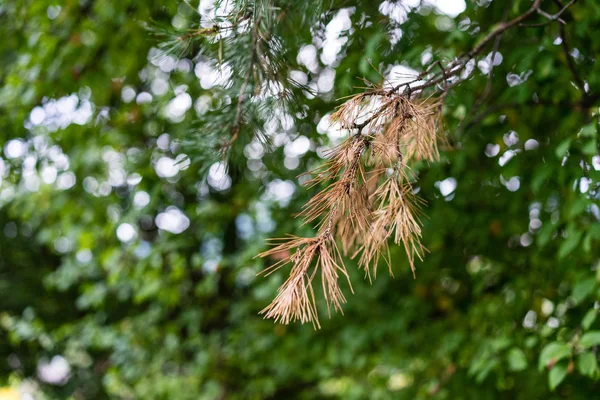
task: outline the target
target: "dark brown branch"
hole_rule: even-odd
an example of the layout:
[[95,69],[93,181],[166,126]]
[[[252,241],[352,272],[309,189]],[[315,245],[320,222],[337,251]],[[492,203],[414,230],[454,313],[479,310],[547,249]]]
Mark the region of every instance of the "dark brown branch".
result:
[[568,8],[574,4],[578,0],[572,0],[564,6],[555,14],[549,14],[540,9],[538,13],[548,19],[546,21],[538,23],[526,24],[522,24],[519,26],[526,27],[541,27],[549,24],[553,22],[558,22],[562,25],[566,25],[566,22],[562,19],[560,17]]
[[564,26],[560,24],[560,33],[561,43],[568,67],[573,77],[575,83],[578,88],[584,93],[586,92],[584,82],[576,68],[573,58],[571,54],[570,47],[567,40],[566,33]]
[[549,20],[549,22],[556,21],[563,25],[567,24],[566,23],[564,20],[557,15],[553,15],[546,12],[540,9],[538,10],[538,14],[539,14],[543,16]]
[[243,105],[245,100],[244,96],[251,77],[254,71],[254,67],[257,61],[258,34],[257,27],[261,17],[256,15],[254,11],[251,15],[253,16],[252,36],[251,49],[251,59],[249,69],[239,93],[237,101],[236,116],[235,116],[230,140],[226,144],[225,149],[230,148],[239,136],[240,130],[242,125]]
[[444,82],[460,74],[466,67],[469,62],[473,59],[491,42],[504,32],[514,26],[518,25],[535,13],[536,13],[540,6],[541,0],[535,0],[531,7],[527,11],[511,20],[499,24],[491,31],[475,46],[469,51],[460,56],[448,65],[441,74],[436,74],[425,83],[412,87],[409,85],[422,79],[421,75],[415,80],[400,84],[393,88],[393,91],[400,91],[401,89],[409,93],[433,87],[440,83]]
[[[448,90],[469,78],[472,74],[463,78],[459,78],[449,86],[447,83],[450,79],[459,75],[462,71],[466,69],[468,63],[476,57],[490,42],[495,41],[494,47],[496,52],[499,45],[499,37],[507,30],[518,25],[535,13],[540,7],[541,0],[535,0],[531,7],[527,11],[511,20],[500,23],[469,51],[463,54],[445,67],[438,61],[435,62],[413,80],[399,84],[384,92],[378,91],[370,93],[365,93],[365,96],[373,95],[374,96],[381,95],[387,97],[396,93],[403,92],[408,97],[415,93],[437,85],[443,82],[444,86],[442,98]],[[355,123],[346,129],[357,129],[356,135],[359,135],[363,128],[380,116],[380,110],[375,112],[368,118],[364,121],[360,123]],[[411,85],[421,81],[435,66],[439,66],[440,72],[436,73],[425,82],[412,87]]]
[[[500,44],[502,38],[502,34],[499,34],[496,38],[494,42],[493,49],[491,54],[490,67],[486,84],[484,91],[478,99],[475,104],[473,114],[476,114],[480,107],[490,94],[492,89],[493,79],[493,72],[495,64],[495,57],[498,52]],[[503,17],[503,22],[505,22],[508,18],[509,13],[512,6],[512,2],[508,2],[506,6]]]
[[503,23],[499,25],[493,30],[476,46],[468,53],[469,58],[472,58],[476,55],[490,42],[497,36],[512,27],[519,24],[528,18],[538,10],[540,6],[541,0],[535,0],[531,8],[524,13],[510,21]]
[[232,134],[230,139],[227,143],[227,147],[231,147],[233,143],[237,140],[241,128],[242,120],[242,115],[244,99],[244,95],[249,82],[249,79],[251,75],[250,70],[245,79],[241,87],[238,97],[237,103],[236,114],[232,130]]

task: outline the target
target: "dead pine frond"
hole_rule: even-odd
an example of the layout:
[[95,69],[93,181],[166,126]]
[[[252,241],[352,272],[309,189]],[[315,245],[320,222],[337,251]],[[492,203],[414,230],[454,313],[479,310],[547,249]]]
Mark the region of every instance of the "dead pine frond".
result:
[[365,275],[371,279],[371,275],[376,278],[378,264],[381,259],[387,264],[389,273],[393,276],[388,239],[393,238],[394,243],[404,247],[414,277],[415,274],[415,258],[422,260],[426,250],[421,243],[421,237],[420,206],[422,202],[412,193],[412,188],[409,183],[401,187],[397,177],[382,185],[375,194],[377,198],[375,202],[379,204],[378,208],[374,211],[369,233],[358,250],[353,256],[353,258],[360,254],[359,267],[365,271]]
[[303,238],[292,236],[277,240],[280,244],[258,256],[264,257],[287,252],[288,256],[263,271],[263,275],[268,275],[288,264],[292,265],[289,277],[279,289],[276,297],[269,305],[260,312],[267,318],[272,318],[277,322],[285,324],[298,320],[302,323],[311,322],[315,329],[320,328],[317,307],[313,285],[314,278],[320,271],[323,291],[329,310],[342,311],[341,305],[347,301],[338,283],[340,275],[345,276],[352,292],[352,289],[349,278],[334,240],[327,230],[315,238]]
[[301,175],[307,175],[312,177],[304,183],[304,186],[311,188],[321,184],[327,183],[337,179],[342,171],[352,167],[358,160],[364,149],[364,144],[359,136],[352,136],[324,153],[327,160],[324,164],[319,167],[307,172]]
[[[364,166],[361,160],[362,155],[368,144],[368,139],[361,136],[353,136],[344,142],[332,156],[326,177],[316,176],[309,184],[314,184],[328,180],[333,182],[314,196],[304,205],[302,211],[297,215],[305,219],[305,223],[309,223],[328,214],[329,210],[335,209],[338,214],[346,215],[357,222],[359,226],[364,227],[367,223],[366,203],[360,200],[360,194],[365,181],[365,175]],[[333,172],[336,176],[330,176]]]
[[[304,184],[309,188],[323,186],[305,205],[298,215],[304,219],[304,224],[314,223],[318,234],[312,238],[301,238],[293,236],[276,241],[277,246],[259,255],[263,257],[285,254],[286,256],[263,271],[266,276],[291,263],[290,275],[281,287],[272,303],[260,312],[266,317],[284,324],[298,320],[303,323],[311,322],[316,329],[320,327],[313,284],[315,279],[320,279],[328,311],[341,312],[346,299],[338,283],[340,277],[344,275],[350,286],[350,280],[343,262],[342,255],[358,259],[358,264],[370,281],[376,277],[380,261],[387,263],[389,273],[393,276],[389,242],[403,246],[414,277],[416,259],[422,260],[426,250],[421,243],[422,231],[420,217],[423,202],[413,192],[412,183],[415,179],[409,167],[409,162],[421,160],[431,162],[439,159],[440,103],[432,98],[419,99],[387,89],[373,87],[364,93],[351,97],[332,114],[330,119],[349,132],[348,138],[326,153],[327,161],[320,167],[309,172],[311,178]],[[341,253],[337,244],[341,243]]]
[[384,261],[388,267],[389,274],[393,276],[392,266],[389,248],[388,239],[390,235],[387,209],[379,209],[374,212],[370,230],[368,234],[364,239],[363,243],[353,255],[352,259],[360,255],[358,262],[358,266],[364,271],[366,277],[371,281],[376,278],[378,267],[380,260]]
[[347,256],[362,243],[363,238],[368,235],[371,223],[372,215],[371,205],[368,201],[368,193],[366,185],[362,185],[348,194],[339,202],[340,206],[339,213],[335,224],[336,236],[341,241],[343,254]]
[[415,274],[415,258],[422,260],[425,250],[421,243],[421,239],[422,235],[420,218],[422,201],[413,194],[411,185],[407,184],[401,185],[398,180],[391,179],[386,186],[388,186],[388,203],[387,207],[388,213],[387,217],[390,221],[389,231],[394,233],[394,243],[399,244],[403,244],[414,277]]
[[406,113],[402,116],[403,120],[397,122],[402,124],[403,128],[399,137],[401,147],[405,148],[405,154],[408,160],[424,160],[430,162],[439,160],[440,124],[440,105],[431,100],[424,100],[420,102],[411,103],[407,108]]

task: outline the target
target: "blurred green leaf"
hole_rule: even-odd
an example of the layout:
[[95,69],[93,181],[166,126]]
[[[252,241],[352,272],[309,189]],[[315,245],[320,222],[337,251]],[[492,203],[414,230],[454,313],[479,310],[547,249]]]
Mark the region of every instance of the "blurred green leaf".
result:
[[540,371],[549,366],[553,365],[557,362],[563,359],[571,356],[572,352],[571,348],[567,344],[558,342],[553,342],[546,345],[542,350],[539,357],[538,367]]
[[586,376],[593,377],[598,368],[597,360],[597,356],[592,352],[585,352],[578,355],[577,360],[577,367],[580,373]]
[[575,304],[579,304],[589,296],[593,291],[596,286],[596,278],[589,278],[579,282],[573,287],[572,291],[571,296]]
[[576,249],[584,233],[580,231],[571,231],[571,233],[562,243],[559,249],[558,256],[560,259],[564,258]]
[[598,124],[596,123],[591,123],[582,127],[580,134],[581,137],[586,137],[590,138],[598,136],[597,135],[597,128]]
[[571,143],[572,140],[570,138],[562,141],[556,148],[555,153],[557,157],[557,158],[561,159],[566,156],[568,150],[569,150]]
[[563,364],[558,364],[553,367],[550,371],[548,375],[548,384],[551,391],[555,390],[565,378],[567,374],[567,365]]
[[589,331],[585,333],[584,333],[580,339],[579,344],[582,348],[586,348],[598,345],[600,345],[600,331]]
[[597,314],[597,310],[595,309],[590,309],[585,315],[581,323],[584,330],[588,330],[594,322],[596,320]]
[[517,348],[513,348],[508,351],[507,358],[509,365],[509,369],[513,371],[519,371],[523,370],[527,368],[528,364],[526,357],[522,350]]

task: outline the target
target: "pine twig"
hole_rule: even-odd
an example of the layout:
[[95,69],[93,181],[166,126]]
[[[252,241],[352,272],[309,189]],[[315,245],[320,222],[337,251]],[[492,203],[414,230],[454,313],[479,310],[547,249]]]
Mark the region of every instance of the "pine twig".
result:
[[559,22],[560,25],[566,25],[566,22],[562,19],[560,17],[566,10],[574,4],[578,0],[572,0],[565,5],[555,14],[550,14],[538,8],[538,13],[548,19],[547,20],[539,23],[526,24],[522,24],[519,26],[526,27],[542,27],[554,22]]

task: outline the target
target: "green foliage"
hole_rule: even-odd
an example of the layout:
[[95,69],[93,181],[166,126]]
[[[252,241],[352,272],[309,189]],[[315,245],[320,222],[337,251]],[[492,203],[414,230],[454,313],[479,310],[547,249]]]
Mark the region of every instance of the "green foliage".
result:
[[520,371],[526,369],[528,365],[528,362],[524,352],[518,348],[514,348],[509,351],[507,356],[507,360],[509,365],[509,370],[514,371]]
[[552,342],[545,346],[542,350],[540,354],[539,361],[539,369],[541,370],[547,367],[551,368],[559,361],[566,358],[570,357],[572,353],[571,348],[567,344],[563,343],[556,342]]
[[577,366],[580,373],[585,376],[594,377],[598,369],[597,358],[596,354],[592,352],[581,353],[578,357],[577,362]]
[[581,338],[579,342],[579,344],[583,349],[588,348],[600,344],[600,331],[589,331],[584,334]]
[[562,363],[553,367],[550,372],[548,376],[548,383],[550,390],[554,391],[566,377],[568,372],[568,366]]
[[[301,188],[299,175],[323,163],[323,150],[336,144],[336,135],[321,120],[349,95],[362,91],[361,77],[377,83],[406,67],[420,72],[438,60],[445,65],[474,46],[502,21],[518,16],[531,6],[532,1],[468,1],[465,10],[453,18],[426,3],[417,11],[392,2],[292,1],[233,1],[231,12],[217,15],[194,3],[167,1],[0,1],[0,386],[17,385],[36,391],[35,398],[250,399],[276,398],[415,399],[593,398],[598,395],[600,331],[597,315],[600,298],[600,152],[598,146],[600,4],[592,0],[578,0],[555,21],[536,27],[516,26],[504,32],[497,48],[503,60],[487,75],[493,42],[478,55],[471,77],[450,90],[444,100],[445,145],[440,163],[411,165],[418,178],[419,194],[426,202],[422,243],[430,250],[413,278],[402,249],[392,248],[393,278],[380,273],[371,285],[347,259],[354,289],[343,312],[328,319],[325,304],[320,304],[321,331],[306,325],[276,325],[258,315],[275,294],[288,271],[256,277],[267,264],[253,256],[265,250],[264,238],[315,233],[293,217],[316,189]],[[54,383],[38,368],[59,363],[58,355],[69,363],[69,377]],[[215,24],[247,24],[260,14],[257,27],[222,36],[210,30]],[[260,97],[267,82],[280,82],[278,95]],[[230,80],[214,81],[222,64],[230,66]],[[560,12],[556,2],[543,0],[542,7],[549,14]],[[252,44],[260,43],[262,62],[253,59]],[[549,22],[537,12],[526,23]],[[239,127],[237,140],[228,143]]]

